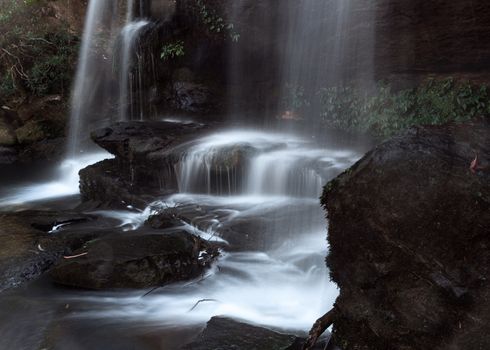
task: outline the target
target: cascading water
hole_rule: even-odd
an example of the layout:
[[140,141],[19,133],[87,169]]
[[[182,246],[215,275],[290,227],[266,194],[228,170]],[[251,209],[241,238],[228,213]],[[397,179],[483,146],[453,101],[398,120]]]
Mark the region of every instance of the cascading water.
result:
[[87,13],[79,56],[79,61],[75,78],[71,99],[71,114],[70,116],[68,154],[72,157],[77,155],[81,149],[81,144],[88,131],[87,127],[89,114],[93,112],[92,105],[96,97],[96,92],[99,85],[99,66],[94,57],[99,29],[104,25],[112,28],[112,16],[109,16],[109,24],[105,20],[108,16],[108,9],[107,2],[103,0],[91,0],[89,4]]
[[[97,127],[101,127],[110,123],[111,119],[108,115],[110,109],[108,101],[112,100],[112,88],[107,74],[112,74],[112,63],[108,56],[114,53],[114,46],[119,42],[115,38],[119,37],[122,44],[120,55],[120,73],[117,77],[117,83],[119,90],[120,120],[128,120],[134,113],[128,114],[128,109],[132,109],[133,91],[140,97],[138,118],[143,120],[141,91],[142,83],[142,68],[132,69],[134,55],[135,57],[137,39],[142,30],[150,22],[138,19],[134,20],[134,0],[128,0],[125,8],[127,24],[120,30],[120,24],[121,10],[117,3],[103,0],[91,0],[88,7],[82,42],[79,55],[79,61],[72,93],[69,132],[66,158],[58,167],[53,179],[45,183],[36,183],[13,188],[0,202],[0,206],[18,205],[34,201],[77,194],[79,190],[78,181],[78,171],[98,161],[113,157],[108,153],[101,151],[85,153],[87,139],[90,131]],[[142,62],[138,57],[138,66]]]

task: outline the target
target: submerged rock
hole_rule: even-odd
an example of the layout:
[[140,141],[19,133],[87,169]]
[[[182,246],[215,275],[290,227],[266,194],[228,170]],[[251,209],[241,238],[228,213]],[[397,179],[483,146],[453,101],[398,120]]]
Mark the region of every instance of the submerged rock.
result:
[[414,128],[380,145],[347,171],[326,186],[322,199],[329,217],[329,240],[331,252],[327,261],[333,279],[340,287],[340,295],[336,301],[337,317],[334,330],[335,341],[346,349],[490,349],[490,335],[487,328],[490,323],[490,286],[488,281],[490,261],[490,167],[490,126],[488,120],[481,120],[473,123],[435,127],[420,127]]
[[50,273],[54,282],[68,286],[90,289],[141,288],[160,286],[168,283],[192,279],[199,276],[218,254],[216,249],[198,237],[183,231],[173,233],[159,234],[142,234],[138,232],[115,235],[92,241],[73,254],[73,258],[65,259],[52,269]]

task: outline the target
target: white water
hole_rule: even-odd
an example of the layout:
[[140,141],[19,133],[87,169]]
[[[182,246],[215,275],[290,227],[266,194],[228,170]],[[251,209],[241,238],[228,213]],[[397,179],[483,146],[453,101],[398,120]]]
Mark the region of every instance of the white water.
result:
[[[202,324],[217,314],[234,317],[253,323],[291,331],[304,331],[310,328],[314,321],[332,306],[337,295],[337,288],[329,280],[324,258],[328,250],[326,239],[326,223],[318,198],[322,187],[328,179],[358,159],[359,153],[320,148],[313,145],[310,141],[289,135],[250,131],[227,131],[208,136],[188,146],[181,163],[180,182],[183,189],[197,188],[199,193],[181,193],[154,203],[141,213],[119,211],[99,212],[98,214],[118,219],[127,231],[139,228],[156,208],[188,208],[197,205],[204,212],[181,227],[189,232],[207,239],[218,240],[223,228],[240,221],[268,220],[266,232],[262,232],[265,249],[253,251],[225,252],[211,271],[199,280],[167,286],[144,297],[142,292],[116,295],[86,294],[72,299],[95,304],[87,311],[77,313],[76,318],[99,320],[124,320],[129,323],[142,320],[169,327]],[[209,175],[204,183],[194,183],[211,160],[217,167],[222,159],[218,155],[231,148],[252,147],[255,152],[249,153],[249,163],[240,193],[207,190],[220,188],[213,181],[222,181]],[[296,183],[293,179],[299,169],[305,175]],[[291,192],[290,185],[299,186]]]
[[8,194],[0,199],[0,207],[5,206],[12,206],[49,199],[64,197],[77,194],[79,193],[79,176],[78,174],[81,169],[105,159],[113,158],[112,155],[106,152],[99,152],[80,156],[73,158],[68,158],[59,164],[54,177],[52,181],[41,183],[24,184],[20,186],[10,188]]
[[[68,153],[69,157],[75,156],[81,152],[90,132],[95,128],[105,126],[113,119],[112,99],[119,99],[119,120],[124,121],[130,119],[135,113],[128,113],[133,107],[134,97],[139,99],[140,110],[137,114],[139,119],[143,119],[142,108],[143,103],[140,88],[142,84],[142,73],[141,60],[135,47],[138,37],[142,30],[149,22],[139,19],[135,19],[134,0],[127,0],[126,6],[116,6],[111,1],[101,0],[90,0],[87,13],[79,56],[79,60],[71,100],[71,108]],[[113,54],[117,54],[118,72],[116,76],[116,88],[111,85],[113,70]],[[138,65],[137,69],[133,69],[135,57]],[[125,23],[120,23],[120,17],[125,19]],[[116,50],[116,44],[120,45],[120,50]],[[119,13],[121,9],[126,13]],[[115,40],[118,36],[121,41]]]
[[87,13],[79,56],[79,61],[75,78],[71,100],[70,131],[69,137],[68,154],[72,156],[76,155],[80,148],[81,137],[83,139],[87,121],[86,114],[94,98],[95,86],[96,86],[95,77],[96,68],[92,56],[95,49],[94,44],[96,41],[97,29],[101,24],[106,13],[105,11],[106,5],[104,0],[90,0]]
[[327,178],[332,176],[332,173],[344,168],[353,161],[353,152],[322,149],[312,145],[310,141],[301,139],[293,135],[287,134],[275,134],[253,131],[231,131],[209,136],[187,150],[182,158],[179,171],[180,175],[179,187],[181,192],[203,191],[207,193],[225,194],[229,195],[242,193],[255,194],[290,195],[308,197],[314,197],[318,195]]

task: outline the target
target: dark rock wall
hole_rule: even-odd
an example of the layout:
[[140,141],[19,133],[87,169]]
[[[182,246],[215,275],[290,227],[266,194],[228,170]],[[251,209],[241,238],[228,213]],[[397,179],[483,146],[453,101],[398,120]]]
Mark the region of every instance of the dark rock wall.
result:
[[490,81],[490,2],[482,0],[465,1],[419,0],[408,1],[402,0],[378,0],[376,12],[376,69],[378,77],[399,80],[419,78],[430,74],[441,75],[452,75],[457,77],[468,78],[486,82]]

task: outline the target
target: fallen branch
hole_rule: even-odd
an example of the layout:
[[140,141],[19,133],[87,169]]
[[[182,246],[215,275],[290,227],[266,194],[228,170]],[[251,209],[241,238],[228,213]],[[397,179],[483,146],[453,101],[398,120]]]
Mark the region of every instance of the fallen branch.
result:
[[309,335],[306,341],[303,346],[302,350],[310,350],[314,347],[317,342],[319,337],[327,330],[327,328],[333,324],[335,316],[335,309],[332,309],[327,313],[316,321],[309,333]]
[[202,299],[197,302],[196,303],[188,312],[190,312],[194,310],[200,303],[205,302],[218,302],[218,300],[214,299]]

